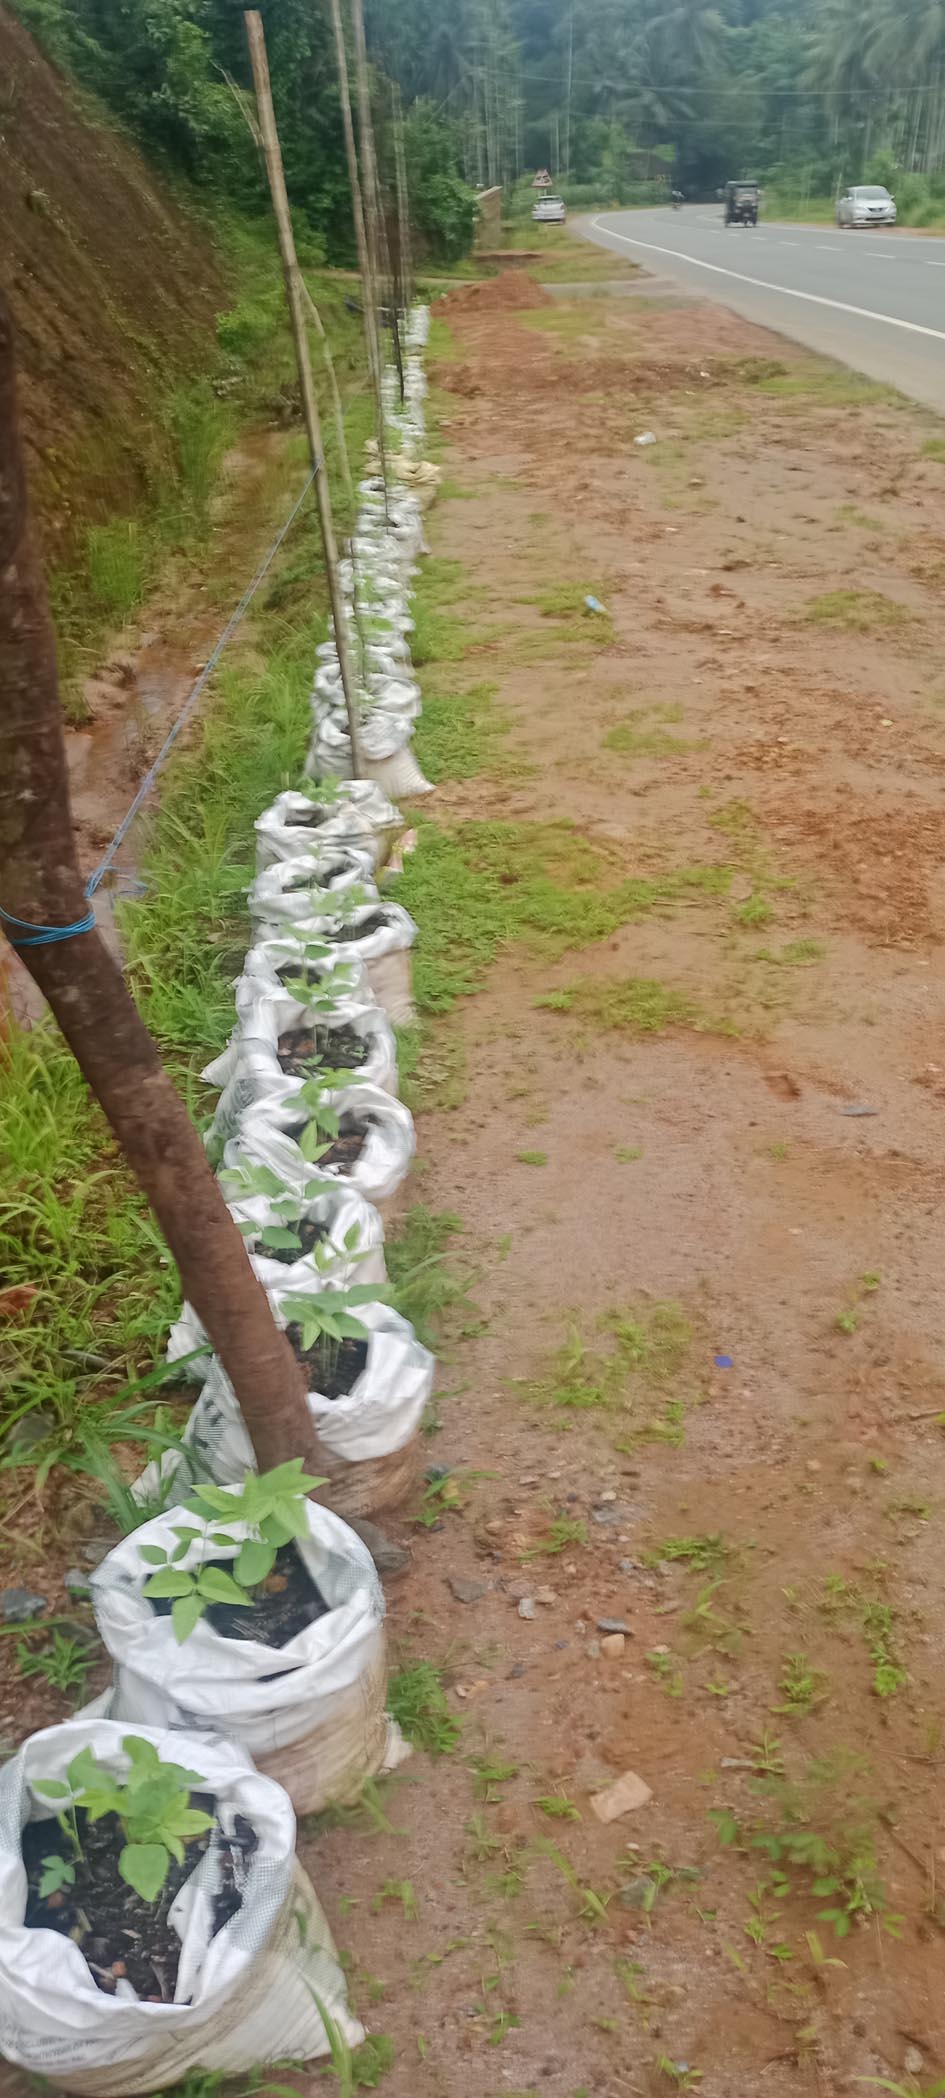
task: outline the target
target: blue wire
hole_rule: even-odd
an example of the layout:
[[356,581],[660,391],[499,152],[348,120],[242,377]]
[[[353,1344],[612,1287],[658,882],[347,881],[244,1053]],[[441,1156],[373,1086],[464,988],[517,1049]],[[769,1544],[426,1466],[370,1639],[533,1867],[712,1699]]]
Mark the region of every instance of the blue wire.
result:
[[[85,884],[86,897],[91,899],[107,872],[136,815],[147,796],[173,745],[193,710],[222,653],[266,575],[323,463],[319,461],[311,470],[289,515],[227,623],[179,715],[98,866]],[[0,919],[5,925],[18,928],[26,937],[7,936],[13,948],[32,948],[61,942],[93,930],[96,923],[94,910],[90,910],[84,918],[68,926],[42,926],[17,918],[0,907]]]
[[15,948],[31,948],[58,943],[95,929],[95,912],[90,910],[83,919],[66,926],[41,926],[28,921],[23,921],[7,912],[0,906],[0,917],[6,925],[15,926],[30,936],[25,938],[9,935],[10,944]]

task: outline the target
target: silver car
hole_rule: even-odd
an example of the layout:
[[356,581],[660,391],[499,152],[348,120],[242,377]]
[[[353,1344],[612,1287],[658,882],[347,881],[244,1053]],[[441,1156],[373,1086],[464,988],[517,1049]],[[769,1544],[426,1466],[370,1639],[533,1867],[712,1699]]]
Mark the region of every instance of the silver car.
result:
[[566,223],[566,207],[562,198],[545,195],[536,202],[532,211],[532,221],[541,224],[557,224],[562,225]]
[[897,221],[897,211],[895,201],[886,188],[878,185],[861,185],[849,189],[838,201],[836,208],[837,225],[841,227],[860,227],[868,225],[895,225]]

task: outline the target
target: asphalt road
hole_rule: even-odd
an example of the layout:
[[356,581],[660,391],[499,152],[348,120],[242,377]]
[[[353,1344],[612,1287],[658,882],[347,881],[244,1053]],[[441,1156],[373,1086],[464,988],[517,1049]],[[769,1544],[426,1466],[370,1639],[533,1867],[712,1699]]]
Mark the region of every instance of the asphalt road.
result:
[[882,381],[945,415],[945,240],[896,229],[874,232],[763,221],[755,228],[724,228],[720,207],[685,206],[678,210],[608,212],[579,221],[574,230],[641,266]]

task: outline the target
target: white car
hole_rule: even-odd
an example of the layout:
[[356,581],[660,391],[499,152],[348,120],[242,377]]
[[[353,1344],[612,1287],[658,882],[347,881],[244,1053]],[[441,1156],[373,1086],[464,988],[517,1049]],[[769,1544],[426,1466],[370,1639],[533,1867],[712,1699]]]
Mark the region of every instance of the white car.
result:
[[886,188],[878,185],[853,186],[839,199],[836,208],[837,225],[841,227],[861,227],[867,225],[895,225],[897,221],[897,211],[895,201]]
[[566,224],[566,207],[562,198],[544,195],[534,204],[532,212],[532,221],[542,224]]

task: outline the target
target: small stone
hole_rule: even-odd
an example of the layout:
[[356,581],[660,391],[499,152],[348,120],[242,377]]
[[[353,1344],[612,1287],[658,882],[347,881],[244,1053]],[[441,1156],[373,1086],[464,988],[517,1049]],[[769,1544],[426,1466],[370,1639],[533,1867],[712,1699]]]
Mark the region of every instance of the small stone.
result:
[[7,1623],[22,1623],[41,1615],[48,1607],[47,1598],[23,1588],[11,1588],[0,1591],[0,1614]]
[[518,1603],[518,1616],[527,1621],[533,1621],[537,1615],[537,1606],[534,1596],[524,1596]]
[[539,1604],[548,1607],[552,1606],[557,1600],[557,1593],[551,1587],[543,1587],[535,1591],[535,1601]]
[[602,1618],[597,1621],[597,1631],[606,1634],[616,1634],[631,1635],[631,1628],[625,1621],[612,1618]]
[[512,1666],[508,1672],[509,1679],[520,1679],[526,1674],[526,1664],[519,1662]]
[[479,1581],[466,1579],[451,1574],[448,1578],[448,1585],[455,1599],[461,1603],[469,1605],[479,1601],[489,1593],[489,1584]]
[[63,1586],[69,1595],[79,1598],[89,1597],[90,1592],[90,1586],[88,1574],[82,1568],[74,1567],[67,1570],[63,1577]]
[[652,1798],[652,1790],[636,1772],[628,1770],[608,1787],[591,1797],[590,1805],[597,1818],[603,1822],[608,1823],[647,1804]]
[[610,1633],[601,1640],[600,1645],[602,1655],[610,1659],[620,1658],[625,1653],[626,1641],[623,1633]]
[[86,1564],[90,1567],[95,1567],[107,1556],[114,1547],[117,1541],[115,1536],[103,1536],[97,1535],[90,1538],[82,1548],[81,1555]]
[[809,1459],[806,1464],[806,1469],[809,1474],[819,1474],[822,1468],[820,1461],[813,1459]]
[[588,1657],[594,1660],[600,1658],[601,1649],[601,1645],[599,1640],[593,1639],[588,1642],[585,1650]]
[[491,1536],[497,1536],[502,1533],[504,1526],[503,1522],[498,1519],[491,1519],[484,1524],[484,1529],[487,1534]]
[[602,1491],[599,1496],[599,1504],[604,1504],[616,1502],[618,1496],[616,1490],[611,1490]]
[[379,1574],[391,1576],[404,1571],[412,1561],[409,1549],[390,1540],[376,1524],[363,1518],[349,1519],[349,1524],[369,1550]]
[[55,1416],[41,1408],[36,1408],[13,1424],[2,1439],[3,1453],[27,1452],[36,1446],[56,1428]]
[[923,2052],[914,2044],[910,2044],[905,2050],[903,2057],[903,2067],[906,2073],[914,2076],[921,2073],[925,2065]]
[[621,1520],[615,1508],[597,1506],[591,1512],[593,1521],[600,1526],[610,1526],[615,1525]]
[[424,1479],[431,1483],[439,1483],[451,1476],[451,1467],[442,1465],[429,1465],[424,1472]]
[[648,1895],[652,1894],[653,1882],[647,1877],[639,1877],[618,1890],[618,1902],[627,1909],[641,1909],[645,1907]]
[[533,1486],[540,1483],[539,1479],[537,1475],[522,1475],[519,1480],[520,1486]]

